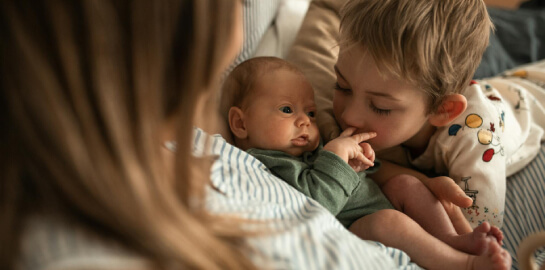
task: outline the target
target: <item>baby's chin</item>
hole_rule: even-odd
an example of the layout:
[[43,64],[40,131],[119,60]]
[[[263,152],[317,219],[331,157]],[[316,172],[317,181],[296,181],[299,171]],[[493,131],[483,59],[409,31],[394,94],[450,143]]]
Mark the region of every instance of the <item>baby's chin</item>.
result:
[[317,147],[318,146],[309,146],[305,147],[291,147],[282,151],[289,154],[293,156],[300,156],[304,153],[306,152],[310,152],[314,151]]
[[290,149],[283,151],[285,152],[292,156],[301,156],[305,151],[301,149]]

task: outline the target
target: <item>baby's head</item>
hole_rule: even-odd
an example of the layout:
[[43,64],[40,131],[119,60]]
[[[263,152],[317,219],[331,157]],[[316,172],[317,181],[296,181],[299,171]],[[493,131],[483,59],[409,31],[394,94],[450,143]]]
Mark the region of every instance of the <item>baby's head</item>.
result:
[[229,75],[224,83],[221,104],[221,112],[227,121],[234,140],[234,144],[244,150],[255,148],[282,151],[294,156],[298,156],[307,151],[312,151],[316,149],[320,140],[315,118],[316,108],[313,89],[303,74],[295,66],[284,60],[273,57],[258,57],[247,60],[236,67]]
[[[437,121],[433,116],[443,115],[451,104],[444,103],[452,97],[460,98],[459,94],[469,84],[487,46],[492,25],[483,0],[349,0],[341,11],[341,32],[340,53],[336,68],[338,86],[334,99],[334,110],[336,118],[342,128],[352,126],[357,127],[359,131],[375,131],[379,135],[369,142],[378,150],[403,143],[411,138],[427,123],[437,126],[443,125],[448,121]],[[465,109],[465,100],[452,106]],[[449,117],[459,112],[450,112]],[[384,130],[385,124],[391,127]]]

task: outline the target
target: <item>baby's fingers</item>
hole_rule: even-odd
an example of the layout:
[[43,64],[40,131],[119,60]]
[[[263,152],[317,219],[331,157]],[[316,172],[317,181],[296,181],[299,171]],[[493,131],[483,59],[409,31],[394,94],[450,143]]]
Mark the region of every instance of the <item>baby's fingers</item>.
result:
[[354,127],[350,127],[346,129],[338,136],[341,137],[348,137],[352,136],[352,135],[356,130],[356,128]]
[[367,143],[360,143],[359,146],[360,146],[365,157],[374,162],[375,158],[375,153],[371,146]]
[[360,143],[368,140],[373,138],[377,136],[376,132],[370,132],[366,133],[360,133],[353,135],[352,134],[352,138],[356,139],[358,143]]
[[358,153],[356,158],[361,162],[366,165],[371,167],[374,166],[374,162],[368,159],[364,154],[360,152],[361,153]]

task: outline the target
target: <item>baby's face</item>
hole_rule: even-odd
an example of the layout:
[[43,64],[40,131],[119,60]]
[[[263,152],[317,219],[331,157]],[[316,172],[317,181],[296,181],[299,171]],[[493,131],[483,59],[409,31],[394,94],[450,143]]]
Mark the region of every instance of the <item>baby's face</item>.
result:
[[312,151],[317,148],[320,139],[315,117],[316,113],[316,108],[313,89],[309,83],[302,75],[286,69],[278,69],[262,76],[254,86],[254,93],[250,96],[249,105],[244,111],[245,123],[248,133],[248,142],[252,148],[275,150],[282,151],[297,157],[306,151]]
[[379,74],[376,64],[371,56],[365,52],[361,46],[351,46],[347,47],[341,46],[338,60],[335,67],[337,82],[333,100],[333,105],[335,117],[340,126],[343,130],[349,127],[356,127],[358,132],[376,132],[378,136],[368,141],[374,149],[378,151],[407,142],[416,136],[428,121],[428,115],[426,110],[427,100],[423,92],[400,80],[389,77],[385,78]]

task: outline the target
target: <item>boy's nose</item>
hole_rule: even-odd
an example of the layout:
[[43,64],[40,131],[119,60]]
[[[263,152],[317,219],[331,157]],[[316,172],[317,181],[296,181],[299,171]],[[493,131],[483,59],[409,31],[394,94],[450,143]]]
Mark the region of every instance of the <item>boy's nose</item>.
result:
[[358,129],[360,129],[364,128],[365,124],[365,114],[363,109],[363,106],[358,106],[354,104],[353,104],[346,106],[341,116],[342,120],[346,126],[345,128],[348,127],[354,127]]

